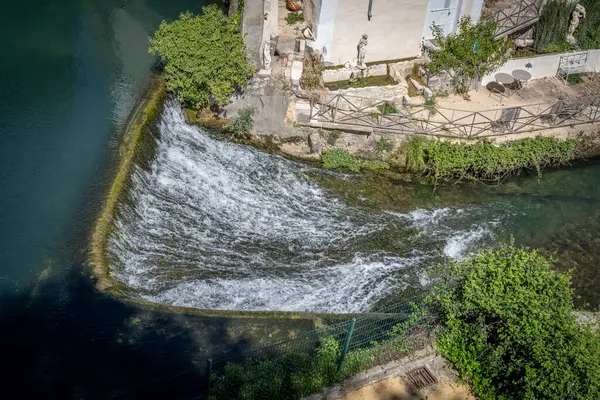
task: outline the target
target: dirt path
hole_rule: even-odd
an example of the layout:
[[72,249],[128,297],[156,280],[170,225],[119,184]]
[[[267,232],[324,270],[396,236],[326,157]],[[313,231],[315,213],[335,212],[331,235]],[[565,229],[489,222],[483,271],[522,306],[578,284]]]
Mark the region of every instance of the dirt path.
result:
[[407,385],[401,377],[396,377],[381,381],[369,386],[364,387],[349,393],[341,399],[346,400],[426,400],[474,400],[475,398],[469,392],[468,388],[448,383],[441,383],[416,391],[411,387]]

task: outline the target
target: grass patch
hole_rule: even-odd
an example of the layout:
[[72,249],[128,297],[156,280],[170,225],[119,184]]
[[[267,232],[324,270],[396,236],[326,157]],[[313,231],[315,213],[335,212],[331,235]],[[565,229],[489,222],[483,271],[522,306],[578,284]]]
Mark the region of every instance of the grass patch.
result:
[[[98,287],[101,291],[119,284],[110,277],[108,261],[105,254],[105,248],[120,201],[126,193],[133,165],[136,158],[141,153],[147,153],[154,149],[154,140],[152,130],[156,129],[155,125],[160,116],[166,95],[166,88],[163,76],[156,78],[146,97],[146,101],[141,104],[134,113],[126,130],[120,152],[121,158],[115,178],[106,197],[103,208],[97,220],[91,243],[91,260]],[[147,168],[148,164],[140,166]]]
[[304,14],[301,12],[290,12],[285,18],[286,22],[290,25],[293,25],[300,22],[304,22],[305,20]]
[[568,83],[573,85],[582,83],[583,81],[580,74],[570,74],[569,76],[568,74],[567,81]]
[[325,86],[331,91],[352,88],[358,88],[374,86],[384,86],[395,85],[396,81],[389,75],[384,75],[380,76],[376,76],[363,78],[360,78],[353,82],[349,80],[326,83]]
[[349,171],[354,172],[359,172],[360,168],[360,164],[354,155],[343,149],[331,149],[323,151],[322,158],[322,164],[325,169],[336,170],[340,169]]
[[370,171],[382,170],[386,170],[390,168],[389,163],[385,161],[381,160],[365,160],[360,163],[360,165],[361,169],[372,170]]

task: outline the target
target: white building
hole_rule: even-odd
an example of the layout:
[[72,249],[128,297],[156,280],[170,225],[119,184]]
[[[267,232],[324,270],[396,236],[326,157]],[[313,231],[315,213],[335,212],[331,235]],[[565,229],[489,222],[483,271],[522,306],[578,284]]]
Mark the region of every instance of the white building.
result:
[[321,51],[325,62],[334,65],[340,65],[357,58],[357,45],[363,33],[368,35],[366,62],[394,60],[418,56],[421,52],[421,40],[431,38],[431,24],[440,25],[446,34],[455,32],[460,18],[465,15],[470,15],[476,22],[481,15],[483,0],[304,0],[304,4],[306,20],[311,26],[316,40],[315,47]]

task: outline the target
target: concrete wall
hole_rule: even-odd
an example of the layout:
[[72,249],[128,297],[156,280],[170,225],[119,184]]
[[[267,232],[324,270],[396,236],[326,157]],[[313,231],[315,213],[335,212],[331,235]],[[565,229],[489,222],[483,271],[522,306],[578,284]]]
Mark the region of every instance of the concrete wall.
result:
[[[514,70],[519,69],[526,70],[532,74],[532,79],[538,79],[556,76],[558,69],[561,56],[569,53],[553,54],[533,57],[519,58],[510,60],[496,71],[486,76],[482,80],[482,86],[488,83],[495,80],[495,75],[501,72],[511,74]],[[585,67],[585,72],[600,72],[600,50],[591,50],[589,53],[587,63]],[[530,63],[533,68],[527,68],[526,65]]]
[[373,0],[372,17],[370,22],[367,17],[369,0],[322,0],[321,11],[317,37],[318,48],[327,47],[327,53],[324,57],[326,61],[339,65],[357,58],[357,45],[361,37],[365,33],[369,35],[369,42],[365,62],[371,62],[418,56],[420,52],[420,45],[427,7],[427,0]]
[[325,62],[331,63],[334,33],[336,21],[336,14],[338,6],[338,0],[312,0],[314,3],[314,17],[315,23],[313,32],[315,36],[315,46],[322,54]]

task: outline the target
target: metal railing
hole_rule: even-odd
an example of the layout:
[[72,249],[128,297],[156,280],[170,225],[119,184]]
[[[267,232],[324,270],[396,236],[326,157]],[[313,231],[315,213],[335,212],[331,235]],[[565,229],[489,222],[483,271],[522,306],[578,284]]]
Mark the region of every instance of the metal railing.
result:
[[544,2],[544,0],[521,0],[516,2],[508,8],[499,10],[492,14],[491,18],[495,19],[498,23],[498,27],[496,31],[495,38],[501,38],[507,35],[522,29],[533,24],[539,20],[539,19]]
[[552,103],[543,103],[479,111],[459,110],[434,106],[398,104],[388,100],[372,99],[339,94],[326,101],[311,99],[310,125],[334,129],[338,126],[357,127],[392,133],[415,134],[467,139],[473,139],[547,130],[555,128],[600,122],[600,95],[589,96],[557,101]]

